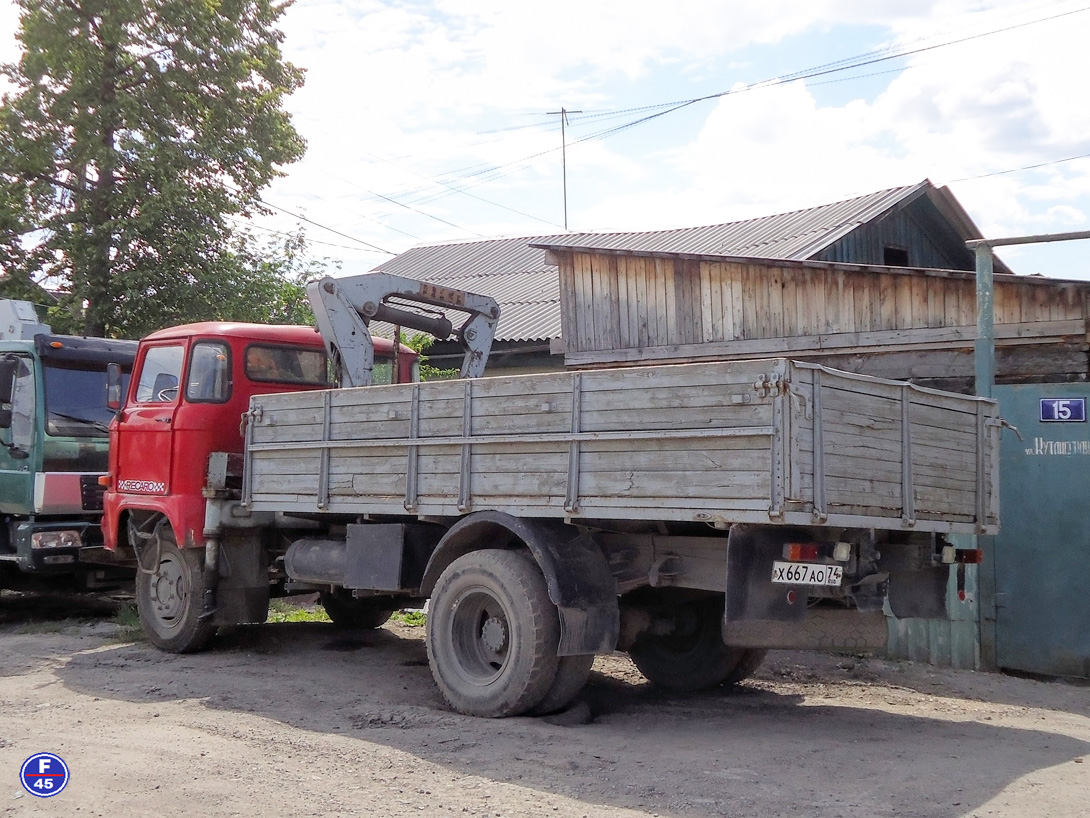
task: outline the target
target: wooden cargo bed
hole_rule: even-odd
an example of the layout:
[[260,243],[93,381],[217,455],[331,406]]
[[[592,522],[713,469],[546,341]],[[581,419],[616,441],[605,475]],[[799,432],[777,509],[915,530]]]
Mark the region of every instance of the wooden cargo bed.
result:
[[895,528],[929,531],[994,532],[998,513],[996,478],[998,424],[995,403],[777,358],[405,384],[254,397],[249,418],[243,501],[263,511],[452,516],[488,508],[531,517],[697,521],[723,525],[738,522]]

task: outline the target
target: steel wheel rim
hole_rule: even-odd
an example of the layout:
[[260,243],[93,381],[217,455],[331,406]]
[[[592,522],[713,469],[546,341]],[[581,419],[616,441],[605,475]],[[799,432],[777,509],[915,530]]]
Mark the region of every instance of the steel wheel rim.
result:
[[493,683],[502,675],[510,657],[510,618],[506,609],[493,594],[483,588],[471,588],[458,596],[453,606],[450,626],[451,642],[459,675],[474,685],[483,686]]
[[149,594],[157,620],[165,627],[172,628],[177,625],[186,605],[187,593],[184,567],[173,554],[161,559],[158,569],[151,579]]

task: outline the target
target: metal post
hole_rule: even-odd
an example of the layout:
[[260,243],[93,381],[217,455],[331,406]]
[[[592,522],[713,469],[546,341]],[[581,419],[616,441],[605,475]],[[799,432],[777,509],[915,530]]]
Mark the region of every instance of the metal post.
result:
[[568,231],[567,185],[566,184],[566,119],[568,113],[582,113],[582,110],[574,111],[569,111],[562,107],[559,111],[551,112],[547,112],[547,115],[560,115],[562,138],[562,175],[563,193],[564,227],[565,231]]
[[[977,337],[975,345],[975,391],[978,396],[993,398],[996,372],[994,318],[993,247],[1090,239],[1090,231],[988,239],[969,240],[966,245],[976,253]],[[996,536],[977,536],[977,546],[985,551],[988,556],[978,570],[980,667],[993,670],[998,667],[999,637],[997,626],[997,600],[1001,592],[998,586]]]
[[978,396],[992,398],[995,379],[994,289],[993,278],[994,265],[991,245],[981,244],[975,250],[976,266],[977,337],[975,344],[975,391]]

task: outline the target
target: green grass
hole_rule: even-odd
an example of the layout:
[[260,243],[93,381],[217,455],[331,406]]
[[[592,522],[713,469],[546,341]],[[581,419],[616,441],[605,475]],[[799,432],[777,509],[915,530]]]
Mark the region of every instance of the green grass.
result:
[[136,641],[144,639],[144,634],[135,602],[124,602],[119,605],[117,613],[112,619],[117,628],[115,638],[119,641],[127,642]]
[[331,621],[323,607],[319,605],[311,607],[299,605],[284,599],[272,599],[270,602],[267,623],[298,622],[322,622],[327,623]]
[[426,615],[423,611],[417,610],[409,610],[405,611],[395,611],[390,619],[412,627],[423,627],[426,623]]

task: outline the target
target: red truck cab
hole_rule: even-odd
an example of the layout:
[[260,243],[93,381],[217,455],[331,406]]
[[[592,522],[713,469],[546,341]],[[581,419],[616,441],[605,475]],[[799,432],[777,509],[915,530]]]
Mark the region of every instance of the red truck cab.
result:
[[[180,547],[204,547],[205,482],[210,453],[242,454],[244,439],[242,420],[254,395],[332,388],[334,384],[322,337],[311,327],[207,322],[178,326],[153,333],[140,342],[128,392],[110,428],[109,471],[102,526],[106,548],[126,551],[128,518],[139,527],[168,521]],[[417,354],[402,344],[395,359],[393,341],[375,337],[374,384],[415,380]]]

